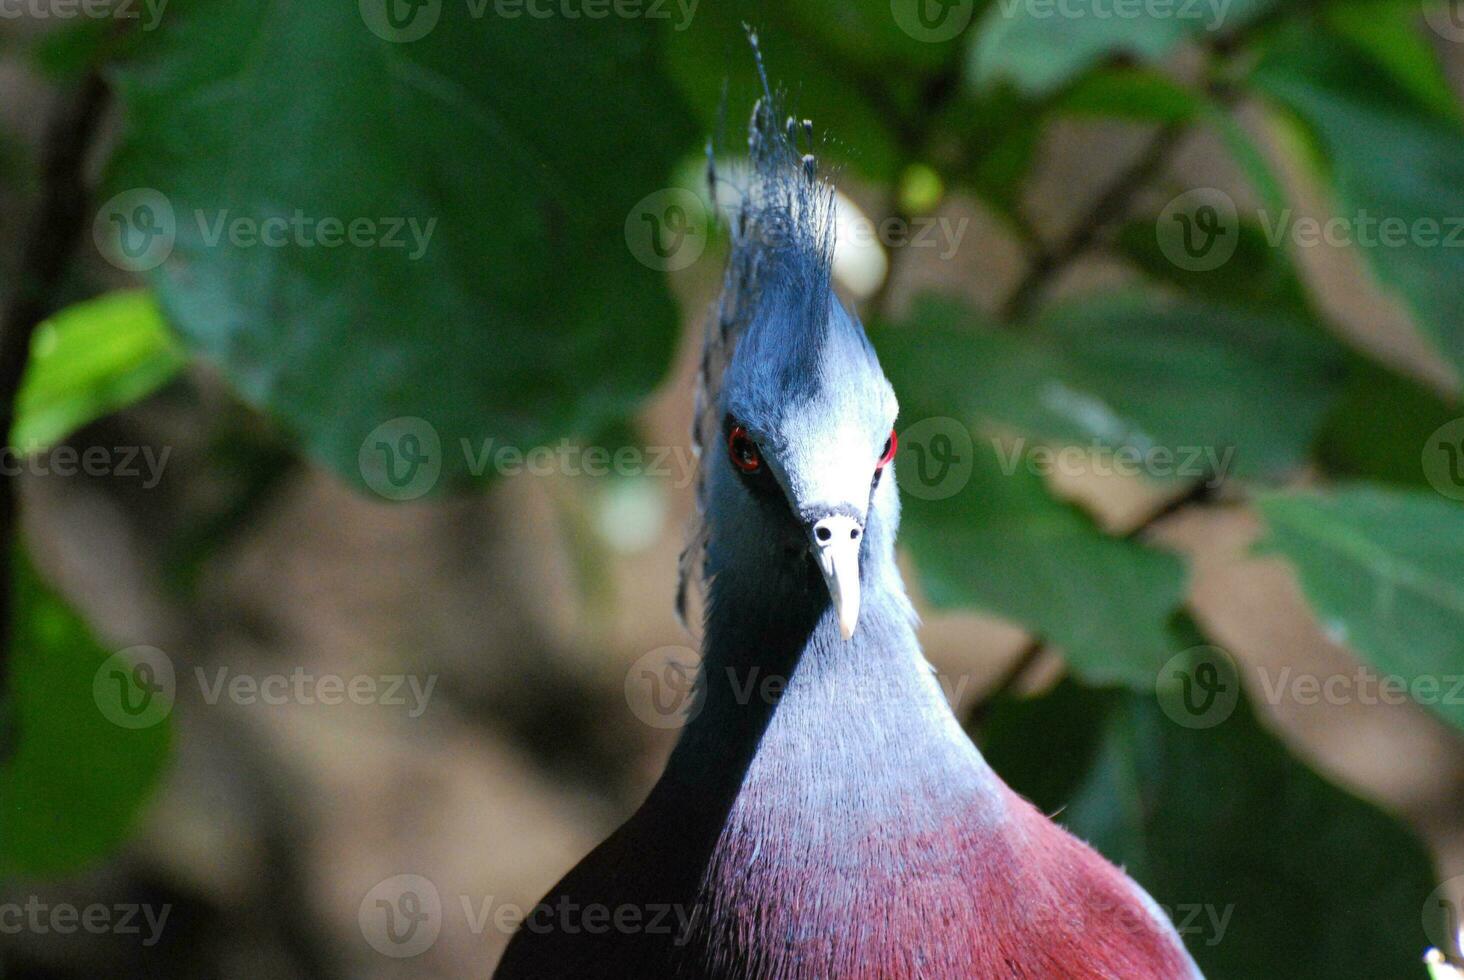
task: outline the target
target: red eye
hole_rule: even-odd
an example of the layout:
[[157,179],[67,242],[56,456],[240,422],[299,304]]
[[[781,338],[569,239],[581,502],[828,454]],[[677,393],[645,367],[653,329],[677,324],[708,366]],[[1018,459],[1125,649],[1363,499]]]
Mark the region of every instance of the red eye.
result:
[[762,461],[758,448],[742,426],[734,426],[729,434],[728,446],[731,463],[744,473],[755,473],[761,469]]
[[877,464],[877,469],[883,469],[894,457],[896,453],[898,444],[898,440],[896,432],[892,429],[889,437],[885,445],[881,456]]

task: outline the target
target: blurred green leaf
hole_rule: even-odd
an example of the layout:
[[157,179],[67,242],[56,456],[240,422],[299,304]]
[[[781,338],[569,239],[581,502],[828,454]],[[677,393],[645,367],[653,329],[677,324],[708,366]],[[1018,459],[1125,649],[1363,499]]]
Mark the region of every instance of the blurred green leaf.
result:
[[1132,874],[1170,915],[1205,974],[1227,980],[1334,980],[1338,977],[1423,977],[1420,956],[1429,943],[1419,916],[1435,884],[1428,852],[1411,832],[1390,816],[1321,779],[1260,725],[1242,696],[1227,718],[1204,730],[1184,727],[1167,717],[1152,693],[1092,690],[1068,680],[1042,698],[999,703],[985,730],[983,751],[991,765],[1017,791]]
[[[775,0],[751,5],[755,12],[750,14],[745,3],[739,13],[758,30],[785,18],[789,26],[797,26],[799,36],[828,46],[829,53],[891,74],[897,65],[923,70],[935,69],[950,62],[960,42],[959,35],[937,41],[928,39],[925,33],[917,37],[899,26],[906,12],[915,13],[917,5],[913,0],[896,0],[892,3],[864,4],[833,0]],[[949,15],[951,29],[959,27],[960,5],[954,5]],[[776,29],[770,26],[763,37],[765,41],[776,41]],[[699,7],[698,16],[705,16],[705,10]]]
[[[1341,44],[1326,42],[1314,34],[1293,34],[1274,46],[1253,76],[1262,91],[1299,115],[1318,142],[1330,167],[1338,215],[1351,222],[1353,242],[1384,285],[1398,293],[1460,378],[1464,376],[1464,293],[1457,288],[1464,272],[1464,212],[1464,130],[1424,111],[1385,74]],[[1383,223],[1393,223],[1394,232],[1387,232]]]
[[12,643],[11,692],[18,737],[17,752],[0,766],[0,875],[52,876],[75,871],[113,851],[128,835],[142,804],[149,798],[166,762],[170,727],[163,721],[128,729],[109,720],[97,698],[114,680],[127,686],[126,698],[144,697],[133,675],[123,670],[96,685],[110,658],[68,604],[41,583],[25,561],[17,560],[14,588],[15,632]]
[[1061,4],[1051,0],[997,0],[988,9],[970,49],[971,78],[982,88],[999,79],[1008,79],[1027,95],[1039,95],[1053,92],[1083,72],[1115,56],[1128,56],[1149,62],[1163,57],[1188,37],[1230,33],[1273,6],[1276,0],[1233,0],[1226,4],[1177,2],[1163,7],[1121,7],[1107,0],[1070,0]]
[[1225,473],[1250,477],[1276,474],[1302,463],[1342,380],[1340,352],[1329,341],[1284,317],[1187,301],[1168,303],[1133,292],[1076,299],[1051,309],[1037,322],[1017,331],[990,327],[957,305],[929,300],[919,303],[906,328],[881,331],[881,355],[952,412],[985,419],[1041,439],[1088,444],[1170,458],[1170,466],[1153,465],[1154,475],[1194,477]]
[[1280,314],[1300,325],[1309,323],[1313,317],[1306,291],[1286,253],[1270,245],[1262,229],[1251,221],[1239,223],[1235,253],[1218,268],[1205,271],[1190,270],[1171,261],[1160,247],[1154,220],[1132,222],[1121,230],[1117,239],[1119,250],[1153,281],[1171,285],[1193,300],[1201,299],[1221,305],[1251,309],[1261,313]]
[[1118,66],[1097,69],[1082,77],[1069,89],[1057,97],[1054,106],[1057,111],[1072,115],[1167,123],[1193,121],[1205,111],[1205,99],[1159,72],[1143,67]]
[[1350,357],[1349,377],[1344,394],[1328,418],[1319,441],[1318,456],[1330,475],[1388,482],[1424,488],[1430,485],[1422,463],[1430,435],[1464,413],[1459,405],[1450,403],[1417,381],[1363,356]]
[[10,441],[23,452],[35,452],[53,445],[83,425],[141,399],[176,376],[186,362],[182,349],[162,320],[153,297],[144,290],[113,293],[70,306],[41,324],[34,333],[30,357],[17,402],[17,416]]
[[[673,163],[700,141],[657,62],[653,25],[644,21],[475,17],[467,5],[418,6],[407,28],[421,38],[395,44],[380,3],[278,5],[261,0],[222,4],[174,0],[165,29],[147,34],[115,76],[130,125],[111,172],[110,189],[155,188],[167,197],[157,224],[176,220],[177,244],[153,277],[161,305],[185,341],[222,366],[246,399],[271,410],[302,436],[308,449],[354,483],[366,480],[363,448],[369,434],[388,421],[405,419],[429,464],[431,435],[441,440],[441,487],[467,482],[472,454],[489,439],[526,448],[629,412],[664,374],[679,319],[661,272],[637,261],[626,238],[642,199],[667,186]],[[241,240],[226,223],[250,221]]]
[[[758,6],[759,18],[752,24],[758,29],[770,82],[775,88],[788,83],[787,111],[814,121],[819,155],[848,164],[867,177],[892,182],[906,155],[915,148],[900,146],[893,118],[919,111],[916,71],[874,71],[859,66],[831,47],[819,31],[806,31],[800,14],[786,4]],[[713,134],[731,153],[745,153],[745,129],[750,108],[762,93],[745,27],[750,13],[736,4],[704,4],[686,30],[664,32],[665,56],[671,79],[697,115],[704,131]]]
[[1051,120],[1046,107],[1020,96],[1009,86],[999,86],[979,96],[956,98],[944,111],[935,127],[937,131],[957,134],[960,158],[934,161],[1005,218],[1020,220],[1019,207],[1026,177],[1032,166],[1046,125]]
[[[1464,506],[1433,493],[1386,489],[1359,483],[1330,493],[1273,493],[1262,497],[1258,504],[1270,531],[1261,548],[1282,555],[1295,567],[1307,599],[1331,637],[1353,649],[1382,674],[1400,676],[1420,702],[1464,729],[1464,699],[1451,689],[1464,670]],[[1464,473],[1455,459],[1456,477],[1464,492]]]
[[116,32],[114,21],[108,18],[82,17],[69,21],[61,21],[58,26],[40,35],[33,43],[29,52],[31,59],[39,70],[53,80],[68,81],[79,78],[93,65],[99,62],[103,53],[109,46],[125,43],[131,32]]
[[[1166,626],[1183,598],[1186,571],[1177,556],[1106,535],[1076,507],[1053,499],[1029,460],[1010,456],[984,439],[962,440],[955,421],[922,414],[905,405],[898,465],[903,493],[902,539],[914,554],[925,594],[937,607],[977,609],[1012,620],[1060,647],[1072,668],[1092,683],[1151,687],[1156,671],[1174,652]],[[957,439],[955,469],[933,480],[928,465],[935,450],[928,437]],[[917,388],[906,366],[896,366],[885,362],[902,397]],[[962,481],[966,463],[970,473],[954,495],[933,500],[927,491],[949,480]]]
[[1323,9],[1322,16],[1327,29],[1373,60],[1424,107],[1442,116],[1458,120],[1460,116],[1459,104],[1423,31],[1418,4],[1372,0],[1350,0],[1341,3],[1333,1]]

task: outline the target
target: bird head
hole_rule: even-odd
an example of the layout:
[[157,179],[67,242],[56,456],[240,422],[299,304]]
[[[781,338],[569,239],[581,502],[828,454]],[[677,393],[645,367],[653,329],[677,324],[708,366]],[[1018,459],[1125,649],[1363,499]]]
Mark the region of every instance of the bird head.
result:
[[832,185],[817,177],[815,157],[797,147],[798,140],[813,141],[810,122],[778,121],[777,103],[766,87],[749,127],[750,170],[732,218],[732,251],[703,366],[704,396],[697,426],[702,451],[709,571],[719,576],[736,564],[767,575],[816,567],[845,640],[855,634],[871,556],[890,556],[899,510],[893,475],[897,400],[857,317],[834,294],[831,277],[834,232]]
[[733,359],[724,390],[720,458],[710,462],[721,469],[713,501],[724,513],[735,518],[738,533],[754,535],[771,560],[813,562],[820,572],[845,640],[854,634],[860,613],[863,558],[891,543],[899,509],[893,476],[896,400],[859,323],[830,293],[817,303],[793,292],[770,297],[764,317],[753,322]]

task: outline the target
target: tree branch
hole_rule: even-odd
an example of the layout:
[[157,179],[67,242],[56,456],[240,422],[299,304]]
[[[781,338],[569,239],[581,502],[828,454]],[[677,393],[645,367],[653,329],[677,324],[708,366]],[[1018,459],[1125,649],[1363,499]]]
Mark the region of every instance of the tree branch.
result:
[[1052,247],[1038,244],[1026,273],[1003,306],[1002,316],[1008,323],[1023,320],[1031,313],[1045,288],[1074,261],[1083,256],[1114,223],[1124,217],[1133,199],[1163,168],[1187,131],[1187,124],[1169,123],[1160,127],[1151,137],[1139,156],[1105,187],[1091,206],[1078,220],[1065,238]]

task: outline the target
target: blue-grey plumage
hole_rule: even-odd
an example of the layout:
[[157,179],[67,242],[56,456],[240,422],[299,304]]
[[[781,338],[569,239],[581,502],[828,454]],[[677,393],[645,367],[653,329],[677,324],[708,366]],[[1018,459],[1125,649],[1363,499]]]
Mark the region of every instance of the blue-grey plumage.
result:
[[[887,508],[890,520],[879,525],[893,530],[899,503],[889,480],[882,495],[871,475],[890,439],[897,410],[895,395],[860,324],[832,293],[831,274],[835,232],[833,186],[817,178],[814,157],[797,146],[801,138],[812,149],[812,124],[788,117],[783,125],[753,37],[752,41],[764,89],[749,126],[750,180],[734,190],[738,199],[731,223],[732,247],[719,306],[709,324],[693,436],[700,450],[723,443],[739,425],[764,456],[769,477],[781,488],[789,508],[758,506],[746,531],[764,547],[781,548],[811,542],[847,634],[856,628],[862,586],[854,570],[860,553],[873,545],[861,542],[871,507]],[[700,515],[716,513],[729,530],[721,536],[723,550],[740,536],[732,531],[749,502],[722,467],[705,467],[698,490]],[[684,610],[685,587],[693,577],[714,573],[717,562],[696,568],[708,541],[709,524],[692,536],[677,605]],[[710,184],[715,197],[723,191],[713,170]]]
[[674,932],[525,929],[515,937],[498,972],[501,977],[685,978],[699,980],[999,980],[1196,980],[1200,974],[1162,913],[1135,883],[1006,788],[962,730],[922,655],[894,551],[900,511],[892,457],[897,401],[860,324],[831,290],[833,190],[813,172],[803,123],[783,123],[765,80],[748,139],[752,168],[732,219],[732,249],[721,299],[709,325],[693,433],[701,450],[698,527],[682,564],[683,584],[700,577],[706,588],[702,702],[648,799],[631,819],[564,878],[544,901],[553,908],[677,909]]

